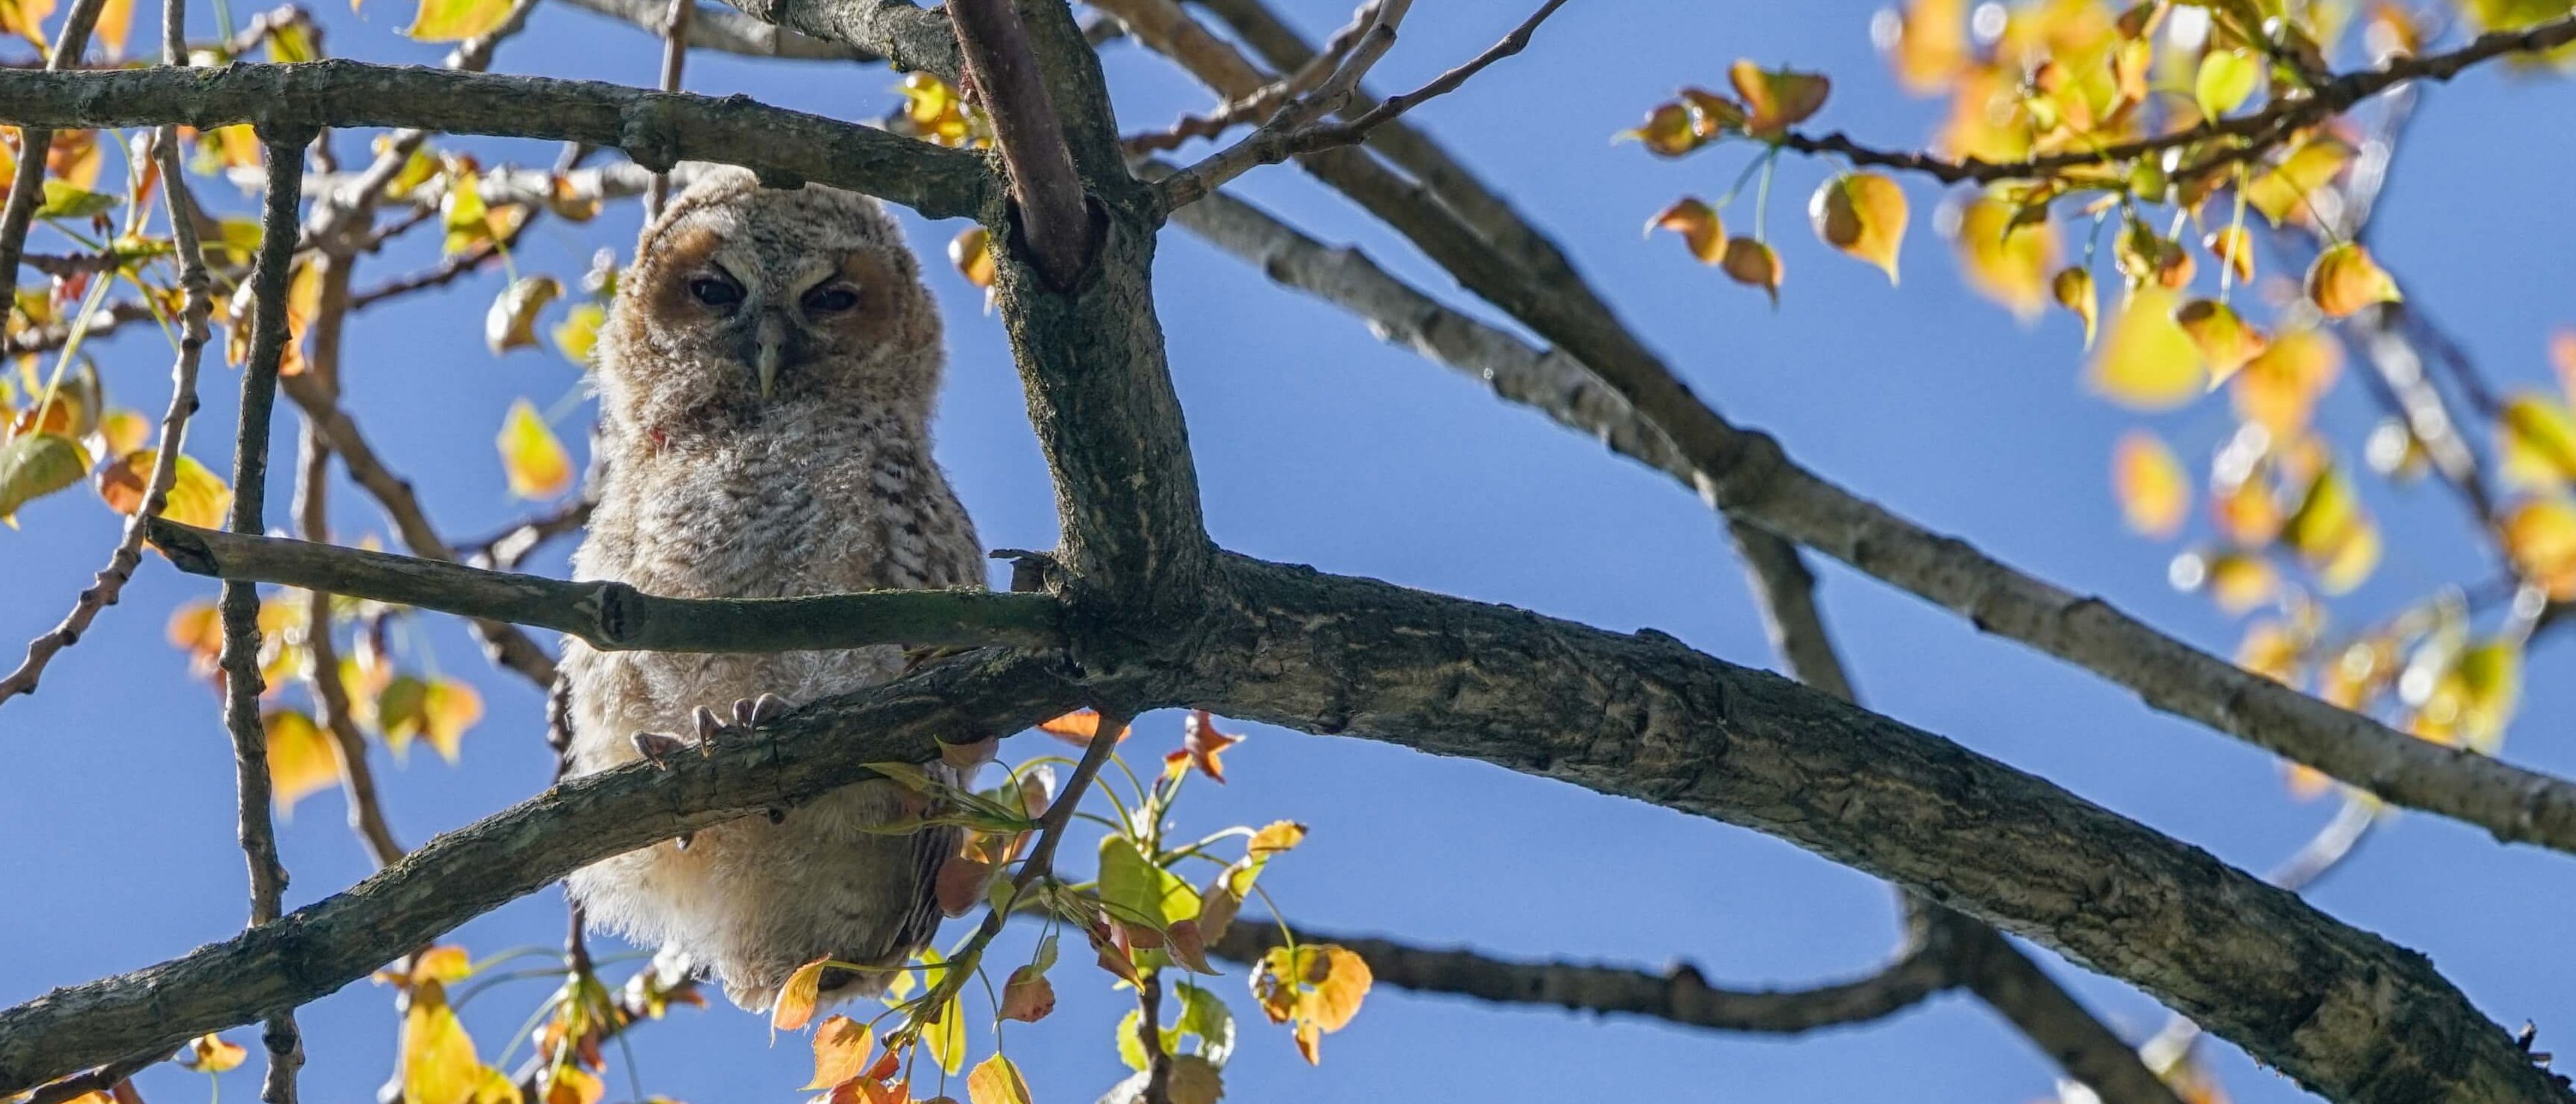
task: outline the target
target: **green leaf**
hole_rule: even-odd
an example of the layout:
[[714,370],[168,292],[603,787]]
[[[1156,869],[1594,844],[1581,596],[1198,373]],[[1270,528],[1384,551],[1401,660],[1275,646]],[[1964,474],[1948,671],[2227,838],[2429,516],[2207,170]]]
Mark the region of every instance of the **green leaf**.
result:
[[957,996],[952,996],[941,1008],[939,1021],[926,1027],[923,1033],[924,1041],[944,1072],[953,1075],[963,1069],[967,1050],[966,1025],[962,1006]]
[[1098,891],[1101,897],[1122,919],[1132,917],[1149,920],[1160,925],[1197,916],[1200,904],[1196,891],[1179,877],[1152,864],[1125,835],[1105,837],[1101,843]]
[[2242,105],[2253,92],[2261,76],[2261,66],[2247,50],[2214,50],[2202,58],[2194,83],[2195,99],[2205,119],[2216,120]]
[[[1132,1069],[1142,1072],[1148,1069],[1149,1061],[1138,1033],[1141,1016],[1141,1010],[1131,1009],[1117,1025],[1116,1044],[1120,1058]],[[1178,1046],[1181,1032],[1176,1028],[1162,1028],[1162,1047],[1168,1055]]]
[[1181,1016],[1176,1029],[1183,1034],[1197,1036],[1201,1041],[1198,1053],[1220,1069],[1226,1063],[1235,1045],[1236,1027],[1233,1015],[1223,1001],[1212,992],[1184,981],[1176,983],[1174,988],[1181,1003]]
[[29,433],[0,446],[0,520],[14,524],[13,515],[25,502],[59,491],[80,482],[92,463],[84,448],[70,437],[49,433]]
[[35,213],[36,218],[84,218],[103,213],[116,207],[121,201],[118,197],[89,191],[59,179],[49,179],[44,182],[44,200]]

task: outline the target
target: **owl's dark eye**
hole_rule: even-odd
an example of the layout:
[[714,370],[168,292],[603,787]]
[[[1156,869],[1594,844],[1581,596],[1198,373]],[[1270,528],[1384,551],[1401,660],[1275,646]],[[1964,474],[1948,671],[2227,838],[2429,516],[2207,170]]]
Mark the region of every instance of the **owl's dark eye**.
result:
[[827,314],[843,312],[858,306],[859,296],[855,290],[843,284],[828,284],[810,291],[803,297],[802,304],[807,312],[815,314]]
[[720,274],[711,274],[693,277],[687,285],[689,292],[698,302],[712,308],[724,308],[734,306],[743,300],[744,292],[739,284]]

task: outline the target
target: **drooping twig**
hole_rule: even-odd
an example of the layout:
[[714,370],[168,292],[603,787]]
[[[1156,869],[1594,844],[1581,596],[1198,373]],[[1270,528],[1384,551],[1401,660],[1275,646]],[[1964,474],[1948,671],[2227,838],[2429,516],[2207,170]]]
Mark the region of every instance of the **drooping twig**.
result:
[[1021,234],[1041,275],[1060,290],[1074,286],[1089,263],[1093,234],[1087,202],[1026,30],[1008,0],[953,0],[947,5],[967,73],[992,120],[996,144],[1010,173],[1012,194],[1018,208]]
[[1039,595],[973,590],[901,590],[779,599],[711,599],[655,597],[618,582],[570,582],[477,569],[451,563],[292,540],[223,533],[157,520],[149,536],[183,570],[222,578],[263,581],[565,632],[604,650],[755,652],[848,648],[879,644],[1050,648],[1061,643],[1054,598]]
[[[660,89],[665,92],[676,92],[681,89],[685,62],[690,47],[689,40],[690,27],[697,10],[696,0],[670,0],[661,31],[665,42],[660,73]],[[645,215],[648,222],[659,217],[671,188],[667,166],[654,174],[646,196]]]

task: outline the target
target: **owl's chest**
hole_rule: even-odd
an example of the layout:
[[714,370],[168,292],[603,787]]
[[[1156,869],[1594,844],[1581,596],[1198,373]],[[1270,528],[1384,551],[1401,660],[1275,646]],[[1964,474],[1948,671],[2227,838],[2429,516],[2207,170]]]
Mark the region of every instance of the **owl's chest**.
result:
[[886,538],[901,525],[889,519],[910,512],[918,491],[909,480],[886,477],[889,468],[902,469],[865,450],[826,454],[760,449],[724,454],[674,454],[651,459],[652,470],[612,478],[612,493],[601,509],[620,513],[629,544],[620,564],[599,563],[602,575],[620,578],[649,592],[704,597],[776,597],[903,585],[886,574],[893,557]]

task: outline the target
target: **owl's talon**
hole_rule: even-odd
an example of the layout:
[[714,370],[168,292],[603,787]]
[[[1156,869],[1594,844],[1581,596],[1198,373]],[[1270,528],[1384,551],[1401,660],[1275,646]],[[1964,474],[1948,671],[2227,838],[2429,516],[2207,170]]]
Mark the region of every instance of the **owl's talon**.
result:
[[632,737],[633,746],[658,769],[669,770],[669,765],[664,757],[688,746],[686,742],[667,734],[651,732],[637,732]]
[[748,729],[761,727],[785,714],[791,708],[786,701],[775,694],[763,693],[756,698],[736,700],[733,707],[735,726]]
[[784,808],[772,807],[766,810],[767,816],[772,825],[781,824],[786,819],[787,813]]
[[694,840],[694,832],[685,832],[675,838],[675,850],[686,851]]
[[727,726],[711,708],[701,705],[693,711],[693,720],[697,735],[697,742],[702,755],[709,754],[716,739]]

